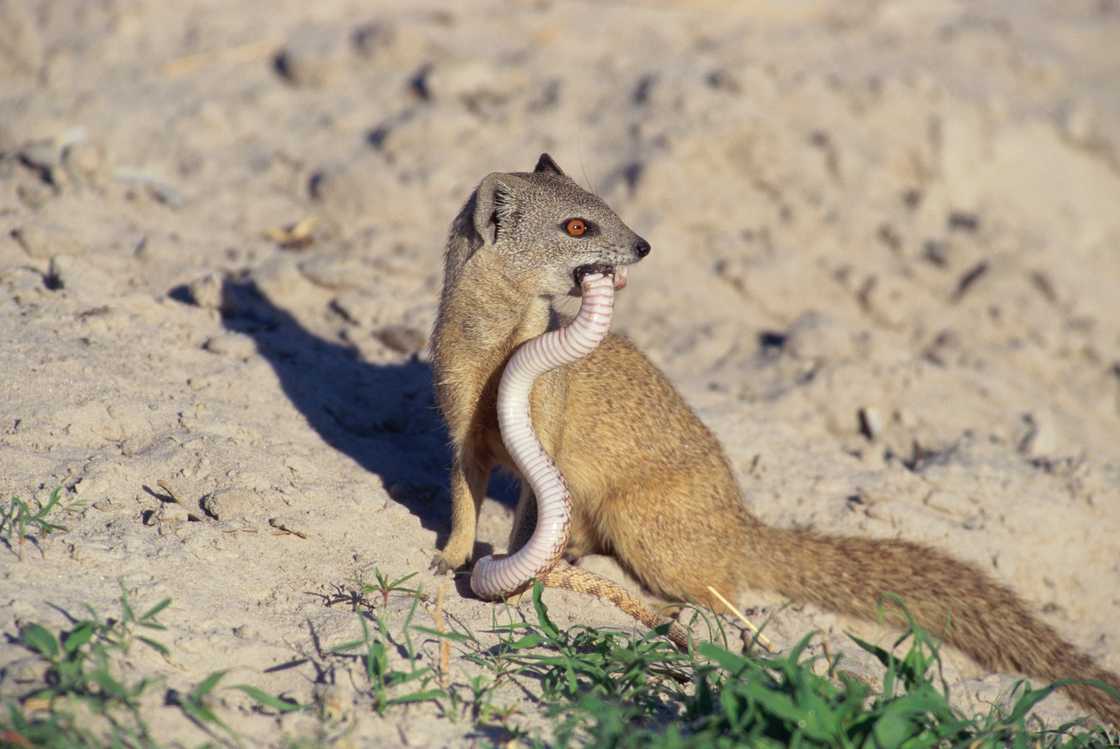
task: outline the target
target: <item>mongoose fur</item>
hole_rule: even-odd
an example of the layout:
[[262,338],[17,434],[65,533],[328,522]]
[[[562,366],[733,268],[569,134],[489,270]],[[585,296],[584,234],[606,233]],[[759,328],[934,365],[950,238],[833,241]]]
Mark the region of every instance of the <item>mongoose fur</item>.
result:
[[[1034,615],[1022,599],[980,569],[934,549],[902,540],[874,540],[768,527],[748,512],[722,447],[660,371],[625,338],[613,334],[588,358],[544,375],[534,386],[530,405],[535,431],[567,480],[574,504],[568,558],[600,552],[612,555],[655,595],[720,608],[706,587],[710,584],[731,601],[749,589],[766,589],[837,612],[874,619],[884,594],[899,593],[916,621],[990,670],[1016,672],[1049,680],[1065,678],[1098,679],[1120,691],[1120,677],[1101,668]],[[453,222],[445,256],[445,282],[431,345],[438,402],[449,429],[454,454],[451,475],[452,531],[432,565],[444,571],[464,566],[473,553],[477,516],[492,468],[500,466],[516,472],[499,436],[495,407],[498,378],[515,347],[555,326],[552,299],[576,293],[573,271],[587,264],[626,265],[638,261],[650,248],[600,198],[581,189],[544,153],[533,172],[491,174],[483,180]],[[1071,698],[1120,728],[1120,702],[1090,685],[1067,686]],[[618,598],[618,588],[572,566],[556,569],[554,584]],[[519,548],[533,531],[535,500],[523,484],[509,544],[510,551]],[[581,217],[592,230],[577,238],[564,233],[565,221]],[[886,607],[888,621],[902,626],[904,619]],[[634,614],[650,625],[657,620],[647,611]]]

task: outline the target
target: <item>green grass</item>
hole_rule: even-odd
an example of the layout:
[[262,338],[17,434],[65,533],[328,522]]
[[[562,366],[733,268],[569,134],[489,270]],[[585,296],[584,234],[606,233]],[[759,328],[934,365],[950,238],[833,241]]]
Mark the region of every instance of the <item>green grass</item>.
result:
[[986,715],[964,716],[950,706],[948,690],[939,676],[940,662],[936,643],[914,623],[895,645],[910,644],[900,656],[854,638],[855,643],[878,659],[884,667],[883,683],[875,690],[830,662],[821,676],[813,668],[816,659],[805,654],[812,635],[807,635],[788,654],[778,657],[743,656],[713,642],[702,642],[689,654],[678,653],[656,632],[638,638],[612,631],[576,627],[562,632],[550,621],[538,587],[533,591],[537,622],[506,625],[509,635],[497,650],[465,653],[482,664],[501,664],[500,672],[534,679],[539,685],[543,703],[556,728],[550,740],[538,736],[532,744],[542,746],[698,748],[703,747],[1103,747],[1116,745],[1118,737],[1080,720],[1049,729],[1026,714],[1056,689],[1052,686],[1033,690],[1024,681],[1018,685],[1013,706],[1005,712],[994,706]]
[[[138,643],[165,656],[169,653],[164,645],[140,631],[156,631],[165,629],[158,618],[171,602],[166,598],[137,616],[123,587],[120,599],[121,615],[116,619],[102,619],[90,608],[88,618],[73,620],[68,630],[54,632],[36,623],[25,624],[19,631],[17,642],[46,662],[45,683],[17,700],[5,700],[4,714],[0,719],[0,736],[12,746],[28,745],[57,747],[72,746],[100,746],[103,738],[124,746],[150,746],[154,744],[147,724],[140,712],[140,700],[154,685],[154,680],[146,677],[130,682],[123,677],[119,663]],[[99,732],[89,729],[91,718],[105,727]]]
[[[460,727],[478,747],[504,745],[611,748],[758,747],[1100,747],[1116,745],[1117,737],[1082,720],[1048,728],[1027,713],[1055,689],[1018,684],[1011,707],[968,716],[952,708],[941,673],[937,644],[914,624],[889,651],[853,638],[855,643],[883,663],[883,677],[875,688],[845,671],[839,662],[808,655],[809,634],[785,655],[763,657],[732,652],[718,624],[708,619],[715,642],[700,642],[690,653],[679,652],[657,631],[638,636],[618,631],[577,626],[562,630],[551,621],[539,585],[533,589],[533,617],[522,617],[515,608],[495,607],[491,630],[482,637],[457,620],[434,629],[415,622],[424,594],[376,572],[377,585],[360,583],[353,599],[358,637],[322,648],[317,673],[357,672],[362,680],[352,708],[390,719],[411,720],[417,703]],[[312,735],[286,738],[289,746],[326,746],[351,733],[344,716],[337,715],[317,696],[302,704],[246,684],[223,686],[227,671],[213,672],[185,694],[167,688],[161,675],[128,678],[120,660],[134,648],[146,648],[168,658],[168,649],[154,638],[171,606],[167,598],[138,613],[122,586],[119,617],[106,619],[93,612],[56,632],[38,624],[25,624],[14,640],[46,667],[42,686],[0,700],[0,747],[161,746],[150,727],[152,710],[177,709],[222,745],[243,745],[234,718],[216,705],[212,695],[221,690],[238,690],[250,698],[256,710],[275,715],[302,711],[318,719]],[[392,622],[387,604],[391,595],[411,598],[410,606]],[[442,642],[458,651],[447,671],[441,663]],[[163,691],[162,705],[142,698]],[[292,690],[305,686],[294,676]]]
[[43,539],[54,531],[66,531],[65,527],[49,521],[47,517],[60,506],[61,486],[52,492],[46,504],[33,509],[31,505],[17,497],[12,497],[5,507],[0,505],[0,537],[11,551],[15,553],[21,562],[24,557],[24,544],[29,539],[39,544],[30,531],[38,531],[38,539]]
[[[447,698],[446,690],[432,687],[436,675],[432,666],[420,666],[420,659],[412,637],[412,622],[420,600],[419,595],[414,595],[411,607],[400,630],[400,640],[395,639],[382,614],[373,614],[377,630],[372,630],[365,616],[357,617],[363,634],[361,638],[333,646],[328,653],[334,656],[345,656],[356,650],[369,686],[372,708],[378,715],[384,716],[390,707],[419,702],[438,702]],[[397,668],[391,665],[389,651],[396,646],[403,652],[405,668]]]
[[[123,584],[119,598],[120,616],[105,618],[88,606],[86,618],[71,619],[69,629],[53,631],[35,622],[22,625],[14,642],[39,658],[45,668],[43,684],[13,698],[6,695],[0,705],[0,747],[159,747],[142,712],[142,700],[163,688],[163,678],[159,675],[128,679],[123,662],[135,647],[145,647],[168,659],[171,651],[151,635],[166,628],[159,618],[172,602],[166,598],[138,614]],[[226,672],[222,671],[211,674],[186,695],[179,696],[172,690],[166,691],[165,704],[173,705],[206,730],[219,729],[234,740],[237,736],[212,710],[206,700]],[[291,705],[250,685],[235,685],[257,703],[278,710],[293,709]]]

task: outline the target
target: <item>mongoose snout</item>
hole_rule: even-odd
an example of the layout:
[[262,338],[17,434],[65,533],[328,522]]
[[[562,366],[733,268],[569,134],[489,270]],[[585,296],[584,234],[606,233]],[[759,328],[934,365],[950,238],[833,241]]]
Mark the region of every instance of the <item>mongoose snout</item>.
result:
[[639,237],[634,246],[634,250],[639,258],[644,258],[650,253],[651,249],[649,242]]

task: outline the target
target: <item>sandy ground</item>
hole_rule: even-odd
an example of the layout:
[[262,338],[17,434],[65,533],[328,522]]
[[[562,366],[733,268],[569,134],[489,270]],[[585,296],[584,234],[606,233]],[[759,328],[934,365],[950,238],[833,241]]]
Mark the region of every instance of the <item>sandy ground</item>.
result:
[[[112,615],[121,579],[141,604],[172,596],[164,637],[174,661],[135,651],[131,665],[182,692],[218,668],[235,668],[238,679],[309,702],[331,683],[358,745],[445,746],[481,735],[468,722],[427,721],[436,711],[420,705],[377,718],[348,683],[355,673],[316,650],[359,634],[349,606],[328,603],[374,569],[437,590],[427,562],[448,531],[445,436],[433,407],[425,343],[433,321],[446,226],[473,186],[487,171],[529,169],[542,150],[610,202],[655,247],[620,298],[616,328],[635,338],[725,441],[753,509],[767,521],[870,536],[916,539],[978,563],[1029,598],[1047,621],[1112,669],[1120,669],[1120,94],[1120,6],[1115,2],[879,2],[431,3],[0,0],[0,494],[42,499],[63,485],[67,527],[24,557],[0,547],[0,630],[10,637],[28,620],[59,627],[86,602]],[[762,595],[741,602],[786,645],[813,627],[842,652],[852,622]],[[314,718],[261,716],[236,692],[220,692],[221,713],[256,744],[313,734]],[[961,708],[980,709],[1015,683],[948,654],[947,674]],[[619,613],[571,594],[547,593],[558,622],[630,627]],[[509,488],[496,484],[481,521],[482,541],[502,545],[511,517]],[[197,745],[206,735],[158,700],[149,710],[158,735]],[[494,608],[450,589],[446,609],[476,630],[488,629]],[[0,694],[20,693],[26,652],[0,641]],[[285,247],[264,232],[315,217],[307,246]],[[591,559],[590,566],[622,579],[611,560]],[[1041,708],[1050,717],[1069,714],[1058,698]]]

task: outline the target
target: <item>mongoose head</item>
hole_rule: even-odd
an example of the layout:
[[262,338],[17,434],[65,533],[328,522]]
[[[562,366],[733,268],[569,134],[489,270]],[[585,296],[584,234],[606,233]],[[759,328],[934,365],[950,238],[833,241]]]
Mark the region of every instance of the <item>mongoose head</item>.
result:
[[471,242],[475,251],[491,251],[499,255],[508,274],[541,296],[578,295],[582,276],[591,271],[614,274],[616,288],[626,285],[626,267],[649,254],[650,244],[628,227],[604,201],[579,186],[562,171],[548,154],[542,154],[533,172],[492,173],[481,182],[467,208],[473,208],[471,228],[476,235]]

